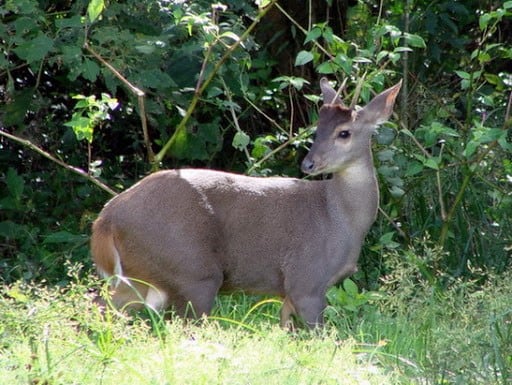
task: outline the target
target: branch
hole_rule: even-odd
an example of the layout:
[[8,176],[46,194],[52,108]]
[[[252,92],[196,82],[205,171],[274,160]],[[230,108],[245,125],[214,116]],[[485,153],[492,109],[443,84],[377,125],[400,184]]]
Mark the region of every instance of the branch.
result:
[[86,40],[83,47],[91,54],[102,64],[110,70],[120,81],[126,85],[131,92],[137,96],[139,109],[139,113],[141,121],[142,129],[143,133],[144,141],[147,151],[148,161],[153,164],[155,156],[151,146],[151,143],[149,138],[145,108],[145,103],[144,101],[145,93],[141,90],[133,85],[118,71],[109,63],[105,60],[96,52],[91,48]]
[[[277,3],[276,2],[276,6],[284,16],[290,20],[306,37],[309,31],[307,30],[303,27],[289,14]],[[331,60],[335,59],[335,57],[329,52],[320,44],[315,40],[310,41]]]
[[255,19],[247,29],[234,44],[232,44],[218,62],[217,62],[208,76],[201,85],[196,87],[196,91],[184,116],[176,128],[175,131],[171,137],[165,144],[155,157],[155,163],[160,163],[168,152],[174,145],[181,132],[185,129],[188,122],[193,113],[201,95],[205,90],[216,75],[224,63],[238,47],[241,43],[247,39],[252,31],[269,10],[275,5],[277,0],[272,0],[269,5],[262,9]]
[[38,153],[44,157],[56,163],[66,169],[88,180],[106,192],[113,196],[118,194],[108,186],[103,183],[83,170],[76,167],[70,165],[56,158],[49,153],[40,148],[27,139],[23,139],[17,136],[8,133],[0,129],[0,135],[4,136],[11,140],[16,142]]

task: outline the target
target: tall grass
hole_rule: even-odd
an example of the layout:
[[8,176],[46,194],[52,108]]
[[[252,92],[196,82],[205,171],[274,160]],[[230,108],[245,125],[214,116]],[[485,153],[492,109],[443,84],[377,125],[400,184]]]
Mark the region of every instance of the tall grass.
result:
[[415,250],[399,251],[387,254],[390,273],[384,277],[380,290],[382,297],[378,302],[364,307],[355,315],[349,327],[339,328],[342,332],[357,336],[359,342],[375,343],[381,340],[382,363],[399,369],[418,384],[498,384],[503,385],[512,383],[512,304],[509,299],[512,288],[512,276],[510,272],[498,274],[488,271],[473,270],[474,280],[455,279],[436,270],[436,266],[443,257],[438,249],[429,247],[429,241],[425,240],[421,246],[417,245]]
[[331,304],[327,311],[327,324],[324,330],[287,332],[278,327],[279,300],[242,295],[220,296],[212,316],[198,321],[186,321],[173,317],[166,319],[157,314],[128,316],[109,311],[102,315],[92,303],[88,290],[91,283],[77,278],[74,283],[62,288],[17,284],[2,288],[0,295],[0,377],[5,384],[113,384],[123,383],[154,384],[416,384],[426,385],[467,384],[505,385],[512,381],[512,306],[509,299],[512,286],[512,273],[494,274],[487,272],[486,283],[456,280],[438,286],[423,272],[435,264],[437,252],[424,246],[423,250],[387,253],[389,273],[382,282],[379,292],[366,292],[345,284],[346,290],[335,288],[328,294]]
[[[314,334],[300,333],[293,335],[282,330],[264,315],[259,320],[238,318],[238,323],[212,319],[190,322],[177,319],[165,320],[157,316],[129,318],[110,311],[102,316],[87,296],[86,285],[69,287],[65,291],[16,285],[3,290],[0,302],[0,376],[2,383],[19,384],[232,384],[394,384],[396,377],[393,371],[381,367],[369,354],[354,354],[356,343],[352,340],[340,341],[331,328]],[[266,312],[259,306],[257,311]]]

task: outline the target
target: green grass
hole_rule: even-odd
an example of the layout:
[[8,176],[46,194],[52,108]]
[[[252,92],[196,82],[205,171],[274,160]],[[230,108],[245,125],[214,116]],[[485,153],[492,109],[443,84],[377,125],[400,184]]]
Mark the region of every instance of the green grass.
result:
[[382,283],[380,293],[357,292],[349,285],[342,296],[337,288],[328,293],[332,305],[327,312],[327,327],[320,331],[287,333],[278,327],[278,301],[238,295],[220,297],[212,318],[194,322],[173,319],[164,321],[157,316],[132,318],[108,311],[103,317],[91,303],[87,288],[91,284],[79,279],[63,288],[20,284],[4,287],[0,293],[0,377],[5,384],[114,384],[125,383],[148,384],[434,384],[510,384],[512,380],[512,304],[510,300],[512,289],[512,274],[490,275],[484,285],[466,281],[454,281],[443,290],[437,289],[421,276],[413,263],[405,258]]
[[167,321],[137,318],[131,319],[108,312],[104,319],[88,299],[83,287],[75,286],[66,292],[33,287],[29,289],[16,286],[2,292],[0,327],[1,335],[0,373],[3,383],[16,384],[114,384],[125,383],[148,384],[376,384],[394,384],[396,376],[378,365],[370,354],[356,354],[357,346],[354,340],[341,341],[328,329],[313,335],[306,333],[290,334],[280,329],[275,322],[259,322],[248,327],[227,321],[205,320],[199,322]]

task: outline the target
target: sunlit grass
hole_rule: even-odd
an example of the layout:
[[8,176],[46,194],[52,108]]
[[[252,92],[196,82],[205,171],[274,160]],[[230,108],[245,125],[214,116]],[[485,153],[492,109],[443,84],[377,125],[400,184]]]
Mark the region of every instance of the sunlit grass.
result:
[[485,286],[474,282],[455,281],[441,292],[415,273],[415,267],[405,258],[396,267],[394,274],[385,278],[378,295],[347,287],[353,293],[340,295],[335,290],[328,295],[332,305],[327,311],[327,325],[323,330],[287,332],[279,328],[279,299],[246,296],[241,293],[219,297],[212,316],[198,321],[186,321],[153,313],[143,314],[132,317],[109,311],[102,315],[92,302],[87,289],[92,283],[79,280],[60,289],[43,286],[19,284],[3,288],[0,294],[0,379],[7,384],[263,384],[485,384],[506,385],[512,380],[512,306],[509,299],[512,286],[511,274],[489,275]]
[[[382,367],[368,354],[358,353],[355,340],[340,340],[332,328],[314,333],[302,332],[292,334],[280,329],[277,322],[244,318],[229,323],[227,316],[190,322],[177,319],[165,320],[159,318],[123,317],[109,310],[104,316],[91,304],[84,287],[66,288],[66,292],[41,288],[15,286],[4,290],[0,304],[0,329],[2,337],[0,365],[0,378],[8,384],[113,384],[126,383],[149,384],[372,384],[395,384],[396,375],[390,370]],[[257,305],[249,316],[263,307],[272,303]]]

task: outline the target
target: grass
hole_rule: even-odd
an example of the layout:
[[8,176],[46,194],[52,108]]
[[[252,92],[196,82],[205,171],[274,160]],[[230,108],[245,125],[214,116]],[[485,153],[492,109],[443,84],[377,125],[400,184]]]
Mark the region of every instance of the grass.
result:
[[512,304],[510,300],[512,274],[489,275],[485,284],[455,280],[441,290],[421,276],[413,257],[402,257],[391,274],[385,277],[379,293],[360,292],[348,285],[344,291],[335,288],[328,294],[332,305],[327,312],[327,327],[321,331],[288,333],[278,327],[278,301],[262,300],[240,294],[220,297],[213,317],[194,322],[177,319],[163,320],[154,314],[150,317],[127,317],[109,311],[103,317],[91,303],[87,288],[90,283],[76,277],[64,288],[18,284],[4,287],[0,294],[0,377],[4,384],[113,384],[126,383],[149,384],[365,384],[486,384],[506,385],[512,383]]
[[354,340],[341,341],[327,329],[315,335],[303,334],[292,335],[280,329],[275,322],[261,322],[248,328],[236,324],[214,320],[204,320],[200,322],[166,321],[137,318],[133,319],[109,313],[103,318],[89,300],[83,287],[76,286],[66,291],[13,286],[2,293],[0,330],[1,334],[0,376],[7,384],[113,384],[126,383],[149,384],[376,384],[394,384],[395,375],[384,369],[368,354],[354,354],[357,346]]

